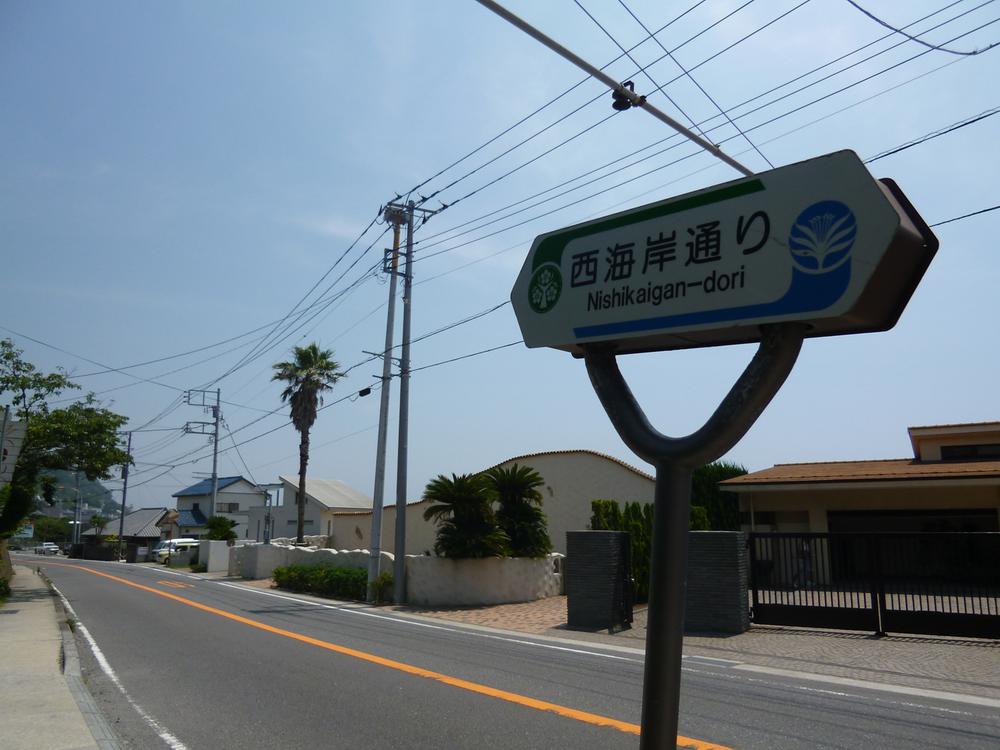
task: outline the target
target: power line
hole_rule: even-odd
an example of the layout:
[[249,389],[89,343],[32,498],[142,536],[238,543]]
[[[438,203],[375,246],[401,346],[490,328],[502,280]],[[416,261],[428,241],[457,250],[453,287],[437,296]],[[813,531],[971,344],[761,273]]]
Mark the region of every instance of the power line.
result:
[[481,350],[423,366],[411,369],[411,373],[420,371],[463,360],[484,354],[511,347],[520,344],[524,344],[523,339],[522,339],[505,344]]
[[928,225],[931,227],[935,227],[944,225],[962,220],[990,212],[1000,209],[1000,205],[994,205],[994,206],[986,208],[938,222]]
[[[428,183],[470,158],[546,109],[592,79],[588,75],[544,104],[474,149],[416,185],[407,191],[408,195],[414,193]],[[708,0],[699,0],[659,29],[654,33],[660,33]],[[601,68],[605,70],[625,55],[619,55]],[[643,40],[628,50],[632,51],[642,45],[647,40]],[[421,197],[420,205],[434,196]],[[604,96],[604,92],[599,96]],[[576,109],[570,115],[575,113]]]
[[[755,144],[708,92],[668,49],[654,36],[653,39],[679,68],[682,72],[699,90],[726,119],[769,166],[773,170],[774,166],[771,162]],[[618,0],[619,3],[634,20],[639,24],[642,29],[648,33],[648,29],[623,0]],[[578,4],[580,0],[575,0]]]
[[[696,152],[649,170],[608,187],[571,202],[492,232],[458,244],[447,247],[432,253],[422,255],[414,260],[426,260],[435,256],[458,249],[537,220],[617,188],[654,173],[696,155]],[[929,53],[925,51],[903,60],[818,98],[794,108],[747,129],[749,133],[830,98],[920,57]],[[531,206],[526,207],[499,219],[497,221],[507,218],[558,197],[605,178],[611,175],[604,175],[563,192]],[[792,94],[788,94],[736,117],[740,119],[775,103]],[[957,39],[975,32],[1000,20],[995,18],[994,20],[955,37]],[[658,152],[658,154],[671,150],[683,143],[679,142]],[[429,247],[439,244],[447,240],[442,240],[422,247],[425,251]],[[675,135],[661,141],[662,142],[675,139]],[[715,126],[707,132],[711,132],[721,126]],[[818,81],[802,89],[815,85],[822,81]],[[732,138],[722,139],[723,144]],[[627,166],[633,166],[640,162],[636,162]],[[708,120],[716,119],[716,115]],[[495,220],[487,223],[494,224]],[[650,157],[645,157],[642,162]],[[831,76],[827,76],[823,81]]]
[[870,12],[861,6],[854,0],[846,0],[846,2],[866,16],[880,25],[892,31],[905,37],[909,40],[922,45],[933,51],[939,51],[960,56],[975,56],[996,46],[1000,43],[991,43],[985,48],[968,51],[962,51],[949,49],[943,46],[935,45],[929,43],[898,28],[893,26]]
[[[670,95],[666,90],[655,81],[649,72],[648,67],[644,68],[632,55],[630,51],[625,49],[618,41],[582,4],[579,0],[573,0],[580,9],[628,58],[646,77],[657,91],[662,93],[667,99],[688,121],[704,138],[705,135],[690,116],[684,110]],[[661,49],[666,50],[652,32],[643,25],[643,29],[647,35],[647,39],[651,39],[660,45]]]
[[865,163],[871,163],[906,150],[936,138],[947,134],[984,120],[1000,112],[1000,107],[996,107],[978,115],[959,122],[947,127],[930,133],[917,139],[878,154],[865,160]]

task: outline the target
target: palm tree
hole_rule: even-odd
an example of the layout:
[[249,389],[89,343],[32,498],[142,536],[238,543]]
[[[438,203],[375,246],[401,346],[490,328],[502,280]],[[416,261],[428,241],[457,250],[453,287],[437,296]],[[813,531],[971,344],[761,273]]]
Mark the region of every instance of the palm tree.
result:
[[432,502],[423,513],[424,519],[437,521],[439,527],[434,547],[436,554],[450,558],[479,558],[504,556],[508,541],[506,534],[497,527],[495,517],[491,507],[489,491],[481,475],[453,475],[450,479],[441,474],[428,484],[424,493],[424,499]]
[[538,488],[544,486],[544,480],[536,470],[527,466],[520,466],[515,463],[508,468],[495,467],[485,472],[483,476],[492,497],[499,504],[496,516],[499,527],[506,533],[510,540],[510,555],[517,557],[543,557],[551,551],[552,547],[547,528],[546,517],[541,508],[543,498]]
[[288,383],[281,395],[282,402],[289,402],[291,406],[290,417],[300,435],[299,458],[299,479],[296,497],[298,515],[297,526],[297,543],[303,543],[306,484],[306,473],[309,456],[309,433],[316,419],[319,405],[323,402],[322,393],[330,389],[344,374],[334,359],[332,350],[321,350],[315,342],[303,347],[293,347],[293,361],[280,362],[273,365],[274,373],[271,379]]

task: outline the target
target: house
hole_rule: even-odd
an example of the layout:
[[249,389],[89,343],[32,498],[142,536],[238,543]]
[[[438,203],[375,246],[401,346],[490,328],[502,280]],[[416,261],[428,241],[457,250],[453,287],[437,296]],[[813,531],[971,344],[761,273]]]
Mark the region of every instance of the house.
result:
[[[655,481],[651,475],[611,456],[589,450],[561,450],[515,456],[496,465],[504,468],[516,464],[533,467],[544,479],[542,508],[546,515],[553,551],[566,554],[566,531],[589,529],[592,501],[598,499],[639,502],[653,502]],[[334,547],[347,549],[368,548],[371,536],[371,511],[334,513],[331,527]],[[428,501],[420,500],[406,504],[406,549],[408,554],[422,554],[433,550],[437,529],[436,525],[422,518]],[[393,551],[395,537],[395,505],[384,507],[381,537],[382,550]]]
[[[362,511],[370,514],[373,503],[372,498],[340,481],[306,478],[306,499],[304,517],[304,535],[332,535],[333,518],[336,513]],[[298,477],[279,476],[280,489],[273,493],[276,499],[270,508],[272,538],[296,536],[297,530],[297,507]],[[264,523],[269,508],[260,505],[253,508],[248,518],[250,535],[262,542]]]
[[898,459],[785,464],[720,482],[720,487],[738,494],[744,530],[792,532],[847,532],[1000,531],[1000,422],[973,423],[910,427],[908,431],[914,456]]
[[[143,508],[127,514],[121,522],[122,526],[122,537],[127,544],[136,544],[140,547],[152,548],[159,541],[169,535],[169,529],[173,514],[172,510],[165,508]],[[119,531],[119,519],[115,519],[104,527],[102,536],[117,535]],[[82,536],[86,539],[96,537],[96,529],[92,528],[83,532]]]
[[208,518],[214,515],[225,517],[237,523],[233,530],[239,538],[248,538],[250,529],[249,514],[252,508],[265,506],[268,494],[256,485],[240,476],[218,477],[216,502],[214,508],[212,502],[212,479],[205,479],[174,494],[178,516],[176,523],[178,537],[200,538],[206,535]]

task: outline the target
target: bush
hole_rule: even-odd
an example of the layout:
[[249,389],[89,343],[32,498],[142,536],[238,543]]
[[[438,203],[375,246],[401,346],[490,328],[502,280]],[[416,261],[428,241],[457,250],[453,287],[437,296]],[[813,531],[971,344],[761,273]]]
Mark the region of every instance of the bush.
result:
[[201,562],[191,562],[190,567],[191,571],[195,573],[202,573],[207,572],[207,563]]
[[[362,569],[321,566],[292,565],[276,567],[272,575],[275,583],[279,588],[337,598],[352,599],[362,601],[366,600],[367,572]],[[386,584],[383,576],[388,576],[388,585],[391,586],[392,576],[386,572],[376,581],[376,590],[378,594],[380,582],[383,588]]]

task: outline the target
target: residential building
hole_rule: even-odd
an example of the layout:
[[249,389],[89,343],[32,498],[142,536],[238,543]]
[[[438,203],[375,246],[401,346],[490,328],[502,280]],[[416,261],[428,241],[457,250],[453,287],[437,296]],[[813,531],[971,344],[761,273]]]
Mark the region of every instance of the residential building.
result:
[[845,532],[1000,531],[1000,421],[912,427],[908,429],[913,456],[899,459],[783,464],[721,482],[720,487],[738,494],[744,530],[792,532]]
[[176,523],[178,537],[200,538],[206,536],[208,518],[214,515],[225,517],[235,522],[234,531],[238,538],[248,538],[250,534],[249,516],[251,509],[264,507],[267,501],[267,493],[256,485],[241,476],[218,477],[217,495],[214,509],[212,505],[212,479],[205,479],[174,494],[178,516]]
[[[151,549],[160,540],[167,537],[170,532],[169,528],[173,515],[173,511],[167,508],[143,508],[127,514],[121,522],[122,526],[122,537],[127,544],[134,544]],[[119,519],[115,519],[104,527],[102,536],[119,535]],[[86,539],[96,535],[96,529],[90,528],[81,535]]]
[[[541,489],[550,538],[555,552],[566,553],[566,532],[589,529],[592,501],[598,499],[651,503],[654,496],[655,480],[651,475],[611,456],[588,450],[563,450],[520,455],[503,461],[496,466],[508,467],[514,464],[533,467],[546,482]],[[344,549],[367,548],[371,537],[371,512],[362,511],[334,513],[332,525],[333,546]],[[432,553],[437,530],[436,525],[423,519],[423,513],[428,504],[423,500],[407,503],[406,534],[406,549],[408,554]],[[395,537],[395,504],[384,508],[381,536],[382,550],[393,551]]]
[[[331,535],[334,515],[340,512],[355,512],[361,510],[370,513],[373,503],[372,498],[342,482],[333,480],[307,478],[304,520],[304,535]],[[296,536],[297,531],[297,512],[296,499],[298,491],[298,477],[279,476],[280,488],[273,492],[275,501],[270,508],[272,528],[272,538]],[[264,521],[269,509],[262,504],[253,508],[248,517],[249,535],[263,542]]]

